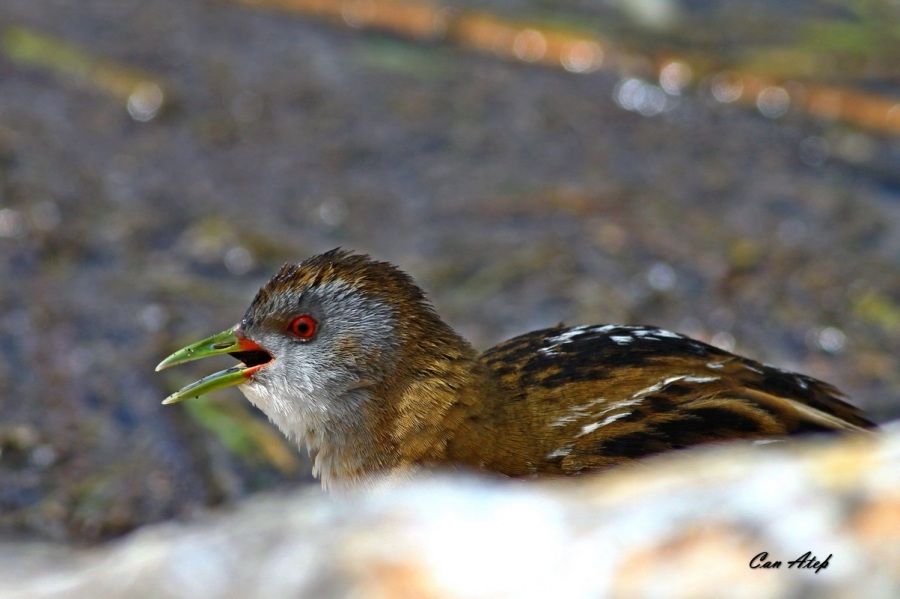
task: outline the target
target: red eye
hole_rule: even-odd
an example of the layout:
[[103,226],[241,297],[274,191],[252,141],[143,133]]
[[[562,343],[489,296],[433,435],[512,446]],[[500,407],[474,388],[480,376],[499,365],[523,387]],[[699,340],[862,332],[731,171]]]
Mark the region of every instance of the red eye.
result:
[[310,315],[302,315],[293,319],[290,323],[288,327],[289,332],[299,339],[304,340],[309,340],[313,338],[317,330],[317,323]]

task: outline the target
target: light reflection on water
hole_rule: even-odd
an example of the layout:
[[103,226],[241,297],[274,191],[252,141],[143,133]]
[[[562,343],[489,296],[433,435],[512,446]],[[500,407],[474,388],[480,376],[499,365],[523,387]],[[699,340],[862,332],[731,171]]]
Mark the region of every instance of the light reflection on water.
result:
[[790,97],[787,91],[783,87],[772,87],[764,89],[757,97],[756,105],[759,111],[762,115],[773,119],[778,118],[786,114],[790,106]]
[[637,78],[626,78],[619,82],[614,92],[614,97],[618,105],[625,110],[634,111],[646,116],[654,116],[671,109],[676,105],[676,100],[660,87]]

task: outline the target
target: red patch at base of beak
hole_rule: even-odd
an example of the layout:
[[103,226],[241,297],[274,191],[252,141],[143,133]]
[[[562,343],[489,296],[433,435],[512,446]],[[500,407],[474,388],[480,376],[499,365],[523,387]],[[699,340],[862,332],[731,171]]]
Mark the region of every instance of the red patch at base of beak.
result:
[[242,372],[245,378],[249,379],[257,372],[268,364],[268,362],[266,363],[257,365],[250,367],[245,368]]
[[247,379],[252,378],[254,374],[271,362],[272,358],[271,354],[258,344],[242,335],[238,330],[233,332],[238,341],[237,346],[239,351],[233,353],[236,357],[240,354],[246,353],[251,354],[262,354],[270,358],[262,363],[250,365],[246,365],[247,362],[250,362],[249,356],[244,358],[245,367],[242,371],[243,376]]
[[240,351],[265,351],[262,347],[253,341],[245,337],[236,331],[235,336],[238,340],[238,347]]

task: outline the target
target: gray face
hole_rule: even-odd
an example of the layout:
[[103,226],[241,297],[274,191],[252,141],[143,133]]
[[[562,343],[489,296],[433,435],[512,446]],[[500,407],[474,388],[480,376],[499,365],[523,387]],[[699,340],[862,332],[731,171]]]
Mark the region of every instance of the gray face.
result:
[[[241,388],[250,401],[262,409],[289,436],[298,441],[302,439],[314,450],[320,446],[324,437],[340,428],[357,425],[361,416],[360,404],[369,398],[367,387],[389,374],[396,359],[396,336],[393,311],[380,301],[341,281],[332,281],[300,291],[273,294],[260,304],[251,306],[240,325],[240,332],[270,353],[274,358]],[[309,315],[315,322],[315,332],[309,340],[301,339],[289,332],[290,323],[300,315]]]

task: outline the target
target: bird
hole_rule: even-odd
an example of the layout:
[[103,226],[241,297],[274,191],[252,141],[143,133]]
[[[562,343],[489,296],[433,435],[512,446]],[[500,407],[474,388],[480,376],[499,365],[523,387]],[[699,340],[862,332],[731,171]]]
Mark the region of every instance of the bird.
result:
[[308,448],[314,473],[324,487],[369,486],[431,468],[464,468],[516,478],[563,477],[608,469],[658,454],[702,444],[777,439],[809,433],[870,432],[877,426],[832,385],[814,378],[757,362],[680,334],[652,326],[612,324],[552,327],[519,335],[481,353],[440,318],[420,287],[401,268],[359,253],[338,248],[283,267],[259,289],[239,324],[175,352],[157,366],[157,370],[219,354],[230,354],[241,363],[190,384],[163,400],[166,405],[235,384],[294,444]]

